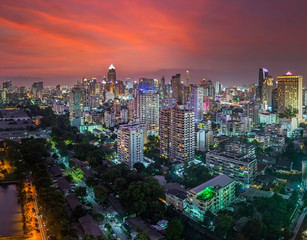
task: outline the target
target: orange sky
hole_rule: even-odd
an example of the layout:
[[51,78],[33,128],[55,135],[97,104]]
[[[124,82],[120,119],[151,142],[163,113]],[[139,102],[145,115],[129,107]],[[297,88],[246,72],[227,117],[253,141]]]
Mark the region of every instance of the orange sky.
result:
[[307,18],[305,12],[307,5],[306,1],[300,0],[293,2],[281,0],[261,1],[193,0],[166,0],[162,1],[136,0],[124,1],[112,0],[64,0],[0,0],[0,81],[11,80],[17,85],[30,84],[36,80],[44,80],[46,85],[65,84],[72,84],[84,76],[102,78],[111,63],[115,65],[119,78],[143,76],[161,78],[165,73],[168,81],[171,75],[190,69],[192,82],[197,83],[204,77],[227,84],[250,83],[257,80],[258,67],[266,67],[274,74],[282,74],[289,70],[301,74],[307,73],[307,45]]

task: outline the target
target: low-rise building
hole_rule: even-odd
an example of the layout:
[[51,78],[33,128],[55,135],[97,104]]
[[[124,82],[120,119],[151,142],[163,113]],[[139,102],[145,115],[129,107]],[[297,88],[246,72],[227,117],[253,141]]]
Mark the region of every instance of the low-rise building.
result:
[[216,173],[225,174],[234,179],[243,183],[248,184],[252,184],[255,179],[257,175],[257,161],[255,157],[248,154],[241,154],[236,152],[220,151],[214,150],[206,153],[206,163],[209,168]]
[[191,217],[198,220],[202,221],[206,211],[216,212],[224,208],[234,201],[235,197],[235,181],[231,178],[225,175],[220,175],[192,189],[187,192],[187,198],[184,205],[184,211]]

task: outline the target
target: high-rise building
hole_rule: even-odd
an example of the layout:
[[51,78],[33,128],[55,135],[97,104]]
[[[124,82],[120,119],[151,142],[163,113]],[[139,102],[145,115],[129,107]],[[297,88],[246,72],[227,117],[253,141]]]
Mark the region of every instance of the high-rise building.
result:
[[140,120],[141,122],[146,124],[147,130],[147,136],[154,135],[158,135],[159,131],[159,94],[154,91],[150,90],[143,92],[139,92],[137,96],[137,105],[138,109],[137,112],[137,116]]
[[131,120],[134,120],[138,119],[140,123],[145,123],[147,128],[147,132],[146,133],[148,136],[153,135],[158,135],[159,131],[159,94],[154,91],[150,90],[146,91],[137,91],[137,96],[129,101],[128,105],[129,107],[129,115]]
[[262,90],[263,84],[265,80],[268,76],[268,70],[265,68],[260,68],[259,71],[259,79],[258,92],[258,96],[261,101],[262,99]]
[[222,89],[222,84],[220,82],[216,82],[216,86],[215,89],[217,95]]
[[42,90],[43,88],[43,82],[36,82],[32,84],[32,88],[37,88],[37,90]]
[[209,97],[211,99],[215,99],[215,88],[211,80],[207,80],[203,79],[200,84],[203,89],[204,89],[204,96]]
[[172,98],[176,99],[176,100],[178,104],[182,104],[183,102],[183,83],[182,85],[180,74],[176,74],[175,76],[172,76],[171,82],[172,94]]
[[186,72],[186,86],[189,87],[190,85],[190,75],[188,69]]
[[268,76],[263,83],[262,88],[262,98],[263,106],[265,110],[272,110],[272,92],[274,88],[274,83],[275,79],[270,76]]
[[153,91],[157,90],[155,86],[155,82],[154,79],[144,78],[140,78],[139,81],[139,89],[140,91],[144,91],[153,90]]
[[144,141],[143,143],[144,137],[144,130],[142,126],[138,124],[128,125],[130,124],[126,125],[121,125],[118,130],[117,137],[118,144],[117,147],[117,153],[119,161],[124,163],[127,164],[131,169],[135,163],[138,162],[143,162],[143,151]]
[[203,111],[204,113],[203,107],[204,103],[203,98],[203,88],[199,86],[195,85],[194,85],[192,86],[191,87],[191,91],[190,96],[186,104],[186,109],[190,110],[195,112],[195,121],[202,121],[203,119]]
[[302,91],[303,77],[298,75],[292,75],[292,73],[288,72],[287,74],[282,76],[278,76],[278,89],[277,87],[278,95],[278,112],[284,112],[287,110],[291,109],[295,109],[297,112],[297,117],[302,120],[303,102],[302,95]]
[[113,87],[116,82],[116,73],[115,68],[112,63],[109,68],[109,70],[107,74],[106,89],[107,91],[112,92],[113,92]]
[[161,156],[168,157],[172,161],[181,161],[181,162],[194,160],[195,152],[195,118],[194,111],[190,111],[182,109],[180,110],[178,106],[172,109],[162,109],[160,115],[160,152]]
[[80,87],[73,87],[70,93],[70,117],[71,125],[74,126],[78,127],[82,125],[83,125],[83,118],[82,114],[83,110],[82,97],[82,91]]
[[3,89],[11,89],[12,85],[11,81],[9,79],[8,81],[3,83]]

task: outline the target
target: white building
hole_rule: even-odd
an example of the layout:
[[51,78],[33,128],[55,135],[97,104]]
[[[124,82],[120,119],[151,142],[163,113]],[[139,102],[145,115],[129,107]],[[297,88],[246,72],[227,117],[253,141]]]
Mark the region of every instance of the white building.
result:
[[144,131],[143,127],[138,124],[133,124],[135,125],[121,125],[118,130],[117,137],[118,144],[117,147],[117,153],[119,161],[124,163],[127,164],[131,169],[135,163],[138,162],[143,162],[143,151],[144,141],[143,143],[144,137]]
[[253,157],[248,154],[243,154],[236,152],[220,152],[216,150],[212,150],[206,154],[206,165],[213,171],[221,174],[225,174],[234,179],[243,183],[248,184],[252,184],[257,176],[257,160],[254,155]]
[[260,113],[260,115],[259,122],[267,125],[268,124],[278,124],[278,115],[275,113]]
[[187,192],[187,198],[184,205],[184,210],[187,214],[193,218],[198,220],[203,221],[203,218],[206,211],[210,211],[214,213],[224,208],[234,201],[235,197],[235,181],[231,178],[225,175],[220,175],[192,189]]

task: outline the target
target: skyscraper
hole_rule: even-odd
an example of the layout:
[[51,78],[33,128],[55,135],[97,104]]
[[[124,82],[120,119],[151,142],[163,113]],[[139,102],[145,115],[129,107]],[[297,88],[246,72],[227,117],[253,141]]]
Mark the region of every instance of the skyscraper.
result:
[[190,86],[190,75],[188,69],[186,72],[186,86]]
[[171,83],[172,93],[172,97],[176,100],[178,104],[183,104],[183,84],[181,83],[180,74],[176,74],[175,76],[172,76]]
[[160,114],[160,129],[161,127],[160,136],[160,152],[161,156],[168,157],[172,161],[181,161],[181,162],[194,160],[195,152],[195,129],[194,125],[195,123],[195,119],[194,112],[178,108],[178,106],[172,109],[162,109]]
[[282,76],[278,76],[278,89],[277,87],[278,95],[278,112],[284,112],[287,110],[291,109],[295,109],[297,112],[297,116],[301,121],[302,117],[303,106],[302,95],[302,87],[303,77],[298,75],[292,75],[292,73],[288,72],[287,74]]
[[118,144],[117,149],[117,153],[119,161],[124,163],[127,164],[131,169],[135,163],[138,162],[143,162],[143,153],[144,141],[143,143],[144,137],[144,130],[141,125],[137,124],[129,125],[130,124],[126,125],[121,125],[118,130],[117,136]]
[[268,76],[268,70],[265,68],[260,68],[259,71],[259,79],[258,92],[258,96],[261,101],[262,99],[262,90],[263,84],[265,80]]
[[116,73],[115,68],[112,63],[109,68],[108,74],[107,75],[106,90],[110,92],[113,92],[113,87],[116,82]]
[[70,93],[70,117],[71,125],[74,126],[78,127],[82,125],[83,125],[83,119],[82,115],[83,109],[83,105],[81,100],[82,98],[82,92],[80,87],[73,87]]

